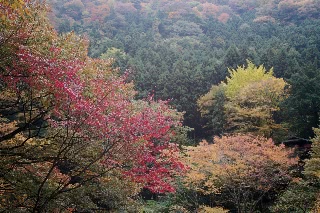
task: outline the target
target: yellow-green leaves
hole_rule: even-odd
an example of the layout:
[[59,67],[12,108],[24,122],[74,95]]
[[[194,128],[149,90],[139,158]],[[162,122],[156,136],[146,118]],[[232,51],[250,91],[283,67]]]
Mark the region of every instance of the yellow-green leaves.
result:
[[243,88],[252,83],[253,83],[268,79],[273,77],[273,70],[271,69],[267,72],[263,65],[257,66],[254,65],[251,61],[247,60],[248,64],[246,68],[245,65],[241,66],[240,67],[239,65],[237,69],[228,69],[230,75],[231,76],[226,78],[227,84],[226,90],[226,94],[228,98],[233,98],[238,95],[238,94],[241,90]]
[[279,105],[281,101],[285,98],[285,88],[286,84],[283,79],[279,79],[272,76],[269,78],[254,82],[242,87],[237,94],[237,95],[232,98],[230,98],[228,103],[225,107],[227,118],[228,123],[227,124],[228,128],[232,129],[236,129],[241,132],[249,132],[254,133],[265,136],[270,137],[275,130],[283,127],[275,123],[274,116],[274,112],[278,111],[280,110]]
[[[212,87],[210,91],[198,100],[198,106],[203,117],[209,118],[209,127],[213,128],[213,133],[218,134],[225,132],[235,132],[250,133],[267,137],[274,137],[276,132],[282,132],[285,130],[284,126],[275,122],[275,112],[280,111],[280,103],[286,98],[287,94],[286,88],[289,85],[281,78],[277,78],[273,76],[273,69],[267,71],[263,65],[258,66],[254,65],[251,61],[247,61],[248,65],[238,66],[238,69],[229,69],[230,77],[226,77],[226,83],[221,83]],[[214,130],[219,126],[219,131]]]
[[0,0],[0,26],[4,27],[8,27],[9,26],[18,19],[23,20],[30,15],[30,11],[27,0]]

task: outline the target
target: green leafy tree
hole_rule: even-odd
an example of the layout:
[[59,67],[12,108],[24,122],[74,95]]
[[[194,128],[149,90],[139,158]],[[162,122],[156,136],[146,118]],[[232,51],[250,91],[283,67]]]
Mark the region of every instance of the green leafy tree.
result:
[[318,182],[320,179],[320,163],[319,165],[320,159],[320,129],[318,128],[314,128],[315,137],[312,140],[312,148],[311,157],[310,159],[306,161],[305,168],[305,174],[310,177],[313,178],[315,178]]
[[225,103],[226,103],[225,88],[223,85],[216,86],[214,85],[207,94],[206,94],[198,99],[197,104],[202,116],[206,121],[206,125],[205,128],[208,129],[208,133],[211,135],[222,135],[224,132],[224,127],[226,123],[226,117],[224,109]]
[[280,104],[286,97],[286,92],[285,88],[287,85],[283,79],[274,77],[272,70],[267,72],[263,66],[256,67],[252,62],[248,61],[248,66],[242,66],[235,69],[229,69],[230,77],[227,76],[226,83],[222,83],[218,86],[213,86],[209,92],[198,100],[198,105],[203,116],[210,119],[208,121],[208,125],[219,129],[219,132],[248,132],[269,137],[275,137],[281,132],[285,130],[284,126],[275,121],[274,114],[280,110]]
[[280,195],[275,203],[275,205],[270,208],[272,212],[294,212],[301,213],[312,212],[313,209],[317,199],[317,197],[319,193],[319,189],[317,186],[313,185],[308,181],[300,180],[298,180],[291,183],[284,192]]
[[315,64],[310,64],[301,69],[301,71],[293,75],[289,80],[291,87],[290,91],[290,95],[284,104],[285,113],[287,114],[287,121],[289,122],[291,130],[296,135],[304,138],[313,137],[314,133],[312,128],[318,127],[319,123],[320,99],[320,89],[318,83],[320,79],[319,70]]
[[113,47],[111,48],[109,48],[105,53],[101,54],[100,58],[103,59],[107,60],[108,59],[113,59],[114,61],[113,66],[116,68],[120,68],[120,69],[122,72],[123,73],[126,69],[128,58],[127,54],[120,49]]
[[271,209],[272,211],[277,212],[281,211],[292,212],[299,212],[303,213],[308,212],[317,212],[319,209],[320,178],[320,128],[314,128],[314,132],[315,136],[312,140],[311,158],[306,160],[304,167],[304,174],[303,178],[298,178],[289,185],[285,192],[281,194],[275,204]]
[[243,64],[245,60],[245,59],[240,53],[239,49],[235,45],[231,45],[226,51],[226,53],[223,59],[223,64],[228,67],[235,68],[240,64]]

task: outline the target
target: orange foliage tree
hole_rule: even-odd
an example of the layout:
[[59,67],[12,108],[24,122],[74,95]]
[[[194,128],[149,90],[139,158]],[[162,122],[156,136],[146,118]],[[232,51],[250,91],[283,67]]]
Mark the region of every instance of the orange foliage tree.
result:
[[186,176],[185,181],[187,186],[205,195],[219,195],[224,199],[220,202],[224,204],[231,202],[239,212],[252,212],[256,209],[258,204],[270,193],[275,193],[279,190],[291,180],[290,171],[290,167],[294,166],[297,162],[297,158],[290,158],[292,151],[287,149],[282,145],[277,147],[271,139],[258,136],[237,134],[230,136],[214,137],[214,144],[209,144],[205,141],[196,147],[187,147],[187,153],[184,161],[189,165],[190,170]]

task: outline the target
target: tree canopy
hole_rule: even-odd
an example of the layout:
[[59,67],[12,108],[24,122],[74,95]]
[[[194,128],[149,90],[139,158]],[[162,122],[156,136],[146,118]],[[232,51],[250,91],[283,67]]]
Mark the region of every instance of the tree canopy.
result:
[[[94,209],[110,210],[124,208],[133,208],[129,198],[136,195],[140,189],[145,188],[158,193],[175,192],[173,178],[185,170],[177,155],[179,151],[173,137],[176,128],[181,128],[181,114],[171,108],[163,101],[154,101],[152,96],[145,100],[134,100],[133,83],[126,83],[127,75],[120,75],[112,66],[110,61],[90,58],[87,55],[87,41],[71,33],[59,37],[47,22],[43,6],[34,2],[17,2],[21,5],[17,8],[12,1],[12,13],[21,8],[29,8],[25,18],[20,17],[20,10],[12,21],[9,14],[2,21],[6,24],[1,37],[1,71],[0,75],[1,91],[1,101],[0,150],[1,158],[0,171],[2,210],[13,211],[19,208],[23,211],[39,212],[48,211],[64,211],[71,208],[75,211]],[[110,193],[116,201],[108,201]],[[128,185],[128,189],[123,189],[122,184]],[[117,190],[122,192],[117,195]]]
[[[45,2],[36,0],[0,0],[0,211],[7,212],[236,212],[319,212],[319,173],[318,169],[319,107],[320,8],[318,0],[240,0],[174,0],[49,0]],[[296,146],[292,150],[281,143],[287,146]],[[302,154],[305,159],[296,158]]]
[[272,70],[267,72],[263,66],[256,67],[252,62],[248,61],[248,65],[239,67],[236,69],[229,69],[230,77],[226,77],[226,83],[222,82],[217,86],[213,86],[209,92],[198,100],[198,105],[203,116],[209,117],[207,125],[216,129],[219,128],[219,135],[223,132],[238,132],[251,133],[261,135],[268,137],[276,137],[277,131],[284,131],[285,129],[282,125],[278,123],[274,116],[276,112],[280,110],[280,103],[286,98],[287,94],[286,88],[287,84],[283,79],[274,77]]
[[214,144],[209,144],[205,141],[196,147],[187,147],[187,151],[185,160],[190,169],[186,176],[185,181],[188,187],[192,188],[204,194],[211,194],[216,195],[216,202],[221,204],[231,202],[234,208],[239,212],[251,212],[255,210],[264,197],[274,191],[280,190],[282,185],[287,183],[291,180],[289,168],[297,163],[297,159],[290,157],[292,150],[288,150],[283,146],[276,146],[271,139],[267,139],[263,137],[250,135],[244,135],[238,134],[238,135],[215,137]]

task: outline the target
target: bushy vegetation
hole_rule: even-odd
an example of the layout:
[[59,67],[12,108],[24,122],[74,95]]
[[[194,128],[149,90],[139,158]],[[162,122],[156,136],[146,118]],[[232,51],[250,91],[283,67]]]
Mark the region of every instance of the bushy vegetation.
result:
[[230,0],[178,1],[160,0],[49,0],[47,6],[43,1],[29,0],[0,0],[0,212],[7,212],[316,212],[320,210],[319,157],[320,65],[318,61],[320,54],[320,3],[316,0],[301,1],[281,0],[276,1]]

